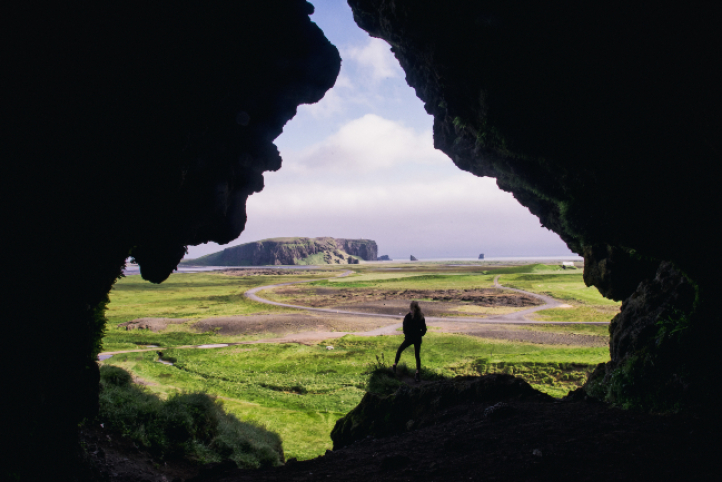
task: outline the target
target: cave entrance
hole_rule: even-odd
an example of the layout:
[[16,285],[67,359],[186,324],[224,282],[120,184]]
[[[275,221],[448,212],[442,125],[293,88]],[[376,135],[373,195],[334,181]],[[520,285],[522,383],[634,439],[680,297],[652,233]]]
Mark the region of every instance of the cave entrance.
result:
[[[229,247],[280,237],[288,250],[320,236],[375,241],[381,251],[395,262],[346,266],[320,264],[317,270],[295,267],[231,269],[223,275],[190,272],[203,269],[185,265],[161,285],[149,285],[133,275],[117,283],[112,293],[105,352],[121,352],[103,361],[128,370],[153,393],[172,394],[173,390],[201,388],[223,399],[226,409],[243,420],[258,422],[281,434],[286,457],[309,459],[331,448],[329,435],[337,419],[354,407],[364,390],[394,390],[401,383],[414,383],[411,353],[404,354],[401,382],[385,375],[399,343],[394,335],[411,299],[420,300],[431,331],[424,346],[422,383],[458,375],[514,374],[557,398],[580,386],[598,363],[608,360],[607,322],[620,307],[582,284],[581,262],[556,234],[539,225],[539,220],[509,194],[498,188],[493,178],[480,178],[459,169],[445,154],[433,147],[432,118],[423,108],[385,41],[371,38],[356,26],[349,7],[341,2],[318,2],[313,18],[342,53],[343,64],[336,84],[318,104],[302,105],[276,141],[284,160],[280,171],[264,173],[265,188],[248,199],[246,229]],[[188,248],[191,261],[227,248],[211,243]],[[142,296],[154,298],[155,305],[137,309]],[[358,273],[353,279],[338,278],[348,266]],[[275,252],[273,263],[293,264]],[[312,284],[273,286],[282,283],[315,280]],[[303,262],[318,264],[325,260],[312,256]],[[422,263],[399,263],[413,256]],[[297,307],[264,305],[269,301]],[[398,317],[390,322],[374,315]],[[586,321],[577,326],[557,322]],[[368,383],[369,371],[375,371],[373,383]]]
[[[7,385],[14,388],[1,417],[13,441],[1,464],[5,478],[48,479],[38,474],[51,470],[78,480],[78,423],[96,420],[99,395],[132,388],[137,402],[156,414],[174,406],[167,427],[144,425],[135,435],[140,443],[169,442],[158,451],[172,454],[194,446],[196,459],[243,458],[221,429],[245,430],[219,415],[217,403],[205,396],[174,396],[184,390],[212,390],[240,415],[251,419],[264,406],[281,431],[316,424],[322,437],[367,387],[354,356],[385,370],[396,344],[384,336],[335,338],[328,344],[262,343],[274,318],[272,334],[285,336],[300,327],[314,333],[360,333],[359,320],[300,313],[293,303],[343,306],[380,305],[396,318],[411,297],[424,303],[428,316],[481,317],[478,300],[488,317],[518,313],[547,292],[580,302],[578,307],[554,307],[553,317],[613,314],[580,285],[568,284],[579,272],[541,263],[528,267],[439,262],[371,268],[360,263],[353,278],[338,278],[348,266],[254,272],[171,274],[191,245],[197,258],[209,240],[228,245],[245,230],[248,196],[250,221],[240,242],[275,235],[313,261],[310,237],[326,236],[324,243],[378,240],[384,254],[397,259],[569,254],[563,244],[585,257],[584,280],[612,299],[629,301],[612,326],[611,363],[600,367],[588,395],[628,406],[665,409],[718,400],[711,378],[720,315],[713,297],[719,292],[718,261],[708,262],[704,248],[720,239],[716,223],[700,223],[690,214],[720,203],[714,172],[719,156],[719,44],[719,14],[707,6],[624,7],[569,2],[553,8],[530,1],[522,10],[507,2],[450,2],[439,9],[419,0],[350,0],[360,26],[396,45],[404,75],[383,43],[360,33],[342,2],[318,2],[317,20],[346,58],[341,76],[339,52],[309,20],[310,3],[292,1],[237,2],[172,9],[150,3],[140,15],[129,3],[82,10],[50,5],[41,12],[22,7],[10,12],[7,105],[9,185],[9,273],[16,276],[7,293],[7,339],[25,339],[29,326],[38,337],[31,357],[22,343],[9,344]],[[548,384],[579,379],[573,355],[559,347],[556,368],[519,358],[544,348],[509,351],[513,343],[482,342],[499,334],[472,337],[433,332],[427,338],[453,337],[454,343],[428,343],[424,349],[438,369],[462,374],[502,370]],[[250,464],[271,465],[280,460],[278,437],[266,436]],[[129,254],[138,262],[150,285],[131,275],[115,283]],[[564,332],[556,328],[535,333],[540,340],[600,335]],[[278,142],[286,159],[284,170],[274,141],[300,105],[313,103],[298,113]],[[98,351],[115,351],[99,373]],[[432,147],[432,142],[461,168],[485,178],[464,174]],[[405,76],[424,100],[423,109],[403,80]],[[251,371],[229,370],[222,361],[233,360]],[[363,321],[366,335],[386,327]],[[245,295],[258,288],[257,297],[277,303],[269,305]],[[200,430],[206,420],[214,420],[216,432]],[[247,322],[242,335],[236,330],[239,315]],[[310,282],[268,288],[286,280]],[[540,227],[535,215],[564,241]],[[314,456],[297,445],[298,457]]]

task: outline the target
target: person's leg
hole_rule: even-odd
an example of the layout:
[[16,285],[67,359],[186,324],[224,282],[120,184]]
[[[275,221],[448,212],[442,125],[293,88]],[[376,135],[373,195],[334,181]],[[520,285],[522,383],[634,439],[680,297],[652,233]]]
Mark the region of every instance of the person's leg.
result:
[[420,355],[421,341],[414,343],[414,348],[416,364],[416,372],[419,373],[421,368]]
[[402,352],[409,346],[411,345],[411,342],[405,339],[401,344],[398,349],[396,354],[395,361],[393,366],[395,367],[398,363]]

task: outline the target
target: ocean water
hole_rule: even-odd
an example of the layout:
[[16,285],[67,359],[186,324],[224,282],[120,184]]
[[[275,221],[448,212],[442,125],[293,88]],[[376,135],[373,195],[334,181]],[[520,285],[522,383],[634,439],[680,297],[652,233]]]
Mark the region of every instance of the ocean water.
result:
[[[418,261],[427,262],[490,262],[513,262],[517,263],[522,262],[530,262],[528,263],[539,262],[546,263],[554,261],[567,261],[582,262],[583,258],[576,255],[561,255],[559,256],[545,256],[493,257],[489,256],[480,261],[477,257],[456,257],[434,258],[423,258],[417,257]],[[409,257],[401,259],[393,259],[393,263],[406,262],[410,262]]]

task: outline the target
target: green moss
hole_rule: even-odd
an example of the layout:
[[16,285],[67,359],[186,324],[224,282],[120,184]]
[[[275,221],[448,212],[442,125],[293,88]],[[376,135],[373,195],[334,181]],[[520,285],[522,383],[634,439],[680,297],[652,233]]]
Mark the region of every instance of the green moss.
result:
[[688,337],[692,316],[687,314],[676,312],[672,315],[664,318],[657,322],[657,329],[654,344],[646,344],[640,349],[630,354],[609,375],[601,366],[594,374],[585,387],[585,391],[595,398],[613,403],[627,409],[662,411],[678,411],[687,404],[684,387],[685,380],[691,380],[693,367],[698,358],[693,353],[698,350]]

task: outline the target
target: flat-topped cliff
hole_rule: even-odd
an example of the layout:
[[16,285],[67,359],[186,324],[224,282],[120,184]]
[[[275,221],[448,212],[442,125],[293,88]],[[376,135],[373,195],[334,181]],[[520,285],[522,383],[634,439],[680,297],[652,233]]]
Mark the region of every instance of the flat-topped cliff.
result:
[[314,238],[294,237],[290,238],[274,238],[252,242],[233,247],[195,259],[184,261],[182,264],[208,266],[239,266],[284,265],[337,264],[357,264],[360,259],[366,261],[376,261],[378,249],[375,241],[366,239],[349,239],[325,237]]

